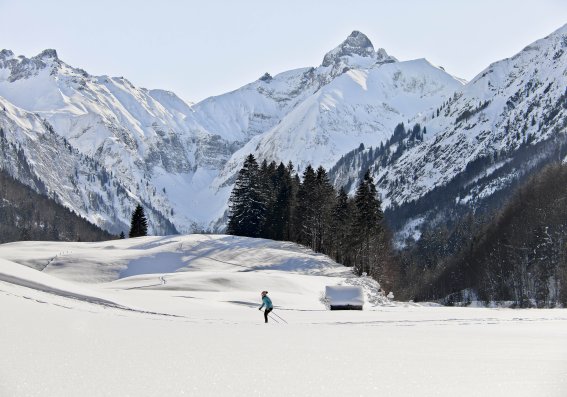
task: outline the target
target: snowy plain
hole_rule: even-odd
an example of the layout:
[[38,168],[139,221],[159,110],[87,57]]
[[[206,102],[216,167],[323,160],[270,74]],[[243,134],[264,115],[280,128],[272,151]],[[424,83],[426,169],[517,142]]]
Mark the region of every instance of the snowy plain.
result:
[[[321,255],[291,243],[217,235],[191,235],[141,238],[90,243],[23,242],[0,245],[0,396],[489,396],[567,396],[567,309],[524,310],[446,307],[391,301],[378,294],[378,285],[371,280],[353,276],[348,269]],[[321,297],[327,285],[362,285],[365,292],[364,311],[328,311]],[[275,306],[271,322],[264,325],[260,305],[260,291],[268,290]]]

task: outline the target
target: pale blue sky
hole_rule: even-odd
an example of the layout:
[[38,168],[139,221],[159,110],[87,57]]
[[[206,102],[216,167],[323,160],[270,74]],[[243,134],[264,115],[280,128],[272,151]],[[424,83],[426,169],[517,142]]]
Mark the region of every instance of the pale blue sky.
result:
[[170,89],[188,101],[197,101],[235,89],[258,78],[266,71],[272,74],[295,68],[319,65],[325,53],[343,41],[352,30],[360,30],[368,36],[376,48],[381,47],[400,60],[426,58],[435,65],[441,65],[450,73],[469,80],[492,62],[511,56],[530,43],[547,35],[567,22],[567,0],[523,0],[407,0],[385,1],[345,0],[308,1],[292,0],[177,1],[173,0],[150,1],[144,0],[0,0],[0,48],[12,49],[17,55],[33,56],[46,48],[56,48],[61,59],[75,67],[80,67],[95,75],[124,76],[140,87]]

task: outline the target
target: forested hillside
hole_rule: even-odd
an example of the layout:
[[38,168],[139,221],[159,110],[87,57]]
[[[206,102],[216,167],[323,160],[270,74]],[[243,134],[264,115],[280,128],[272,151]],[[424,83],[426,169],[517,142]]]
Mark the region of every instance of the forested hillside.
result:
[[27,240],[72,241],[99,241],[112,239],[116,237],[104,231],[52,200],[36,193],[30,188],[13,179],[5,171],[0,169],[0,243]]
[[275,162],[258,164],[251,153],[239,173],[230,200],[230,207],[227,232],[234,235],[296,242],[310,248],[315,252],[324,253],[345,266],[353,267],[354,272],[359,275],[366,274],[380,281],[382,287],[390,292],[397,279],[398,265],[395,259],[391,245],[391,235],[383,221],[383,215],[374,180],[368,171],[359,184],[353,197],[348,197],[344,189],[336,190],[330,182],[326,170],[320,165],[316,170],[310,165],[304,170],[301,180],[290,161],[287,167],[281,162],[278,167]]
[[[430,230],[420,241],[414,250],[406,254],[405,260],[406,266],[404,281],[407,296],[420,300],[442,300],[443,304],[466,303],[478,299],[485,302],[506,301],[520,307],[551,307],[567,305],[567,164],[554,164],[543,169],[521,186],[502,209],[482,218],[476,218],[472,213],[465,217],[450,230],[444,227]],[[438,247],[437,251],[430,247]]]

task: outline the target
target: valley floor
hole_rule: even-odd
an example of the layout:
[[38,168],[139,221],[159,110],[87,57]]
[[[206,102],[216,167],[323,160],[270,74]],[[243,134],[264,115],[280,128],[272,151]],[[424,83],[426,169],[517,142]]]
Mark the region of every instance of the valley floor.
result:
[[[527,396],[567,396],[567,309],[526,310],[436,307],[389,301],[374,294],[370,280],[364,283],[367,301],[363,311],[327,311],[320,297],[324,285],[361,282],[326,258],[294,245],[258,240],[233,239],[225,236],[206,237],[188,236],[161,239],[149,238],[141,244],[132,240],[101,243],[19,243],[0,246],[0,396]],[[270,290],[277,316],[268,324],[263,324],[259,294],[264,287]],[[155,272],[154,265],[165,272]]]

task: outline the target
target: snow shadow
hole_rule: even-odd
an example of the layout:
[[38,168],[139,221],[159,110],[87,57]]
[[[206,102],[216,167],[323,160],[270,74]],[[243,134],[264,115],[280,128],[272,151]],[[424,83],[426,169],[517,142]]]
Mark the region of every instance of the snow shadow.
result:
[[181,253],[171,252],[164,252],[162,253],[158,253],[150,257],[143,257],[129,262],[126,268],[120,271],[119,278],[124,278],[138,275],[162,273],[171,273],[176,271],[181,268],[185,267],[187,264],[183,262]]
[[224,302],[231,303],[236,305],[240,305],[250,307],[258,307],[258,303],[243,301],[236,301],[232,300],[230,301],[226,301]]
[[310,258],[288,258],[290,259],[281,260],[277,263],[262,265],[250,266],[249,269],[240,270],[240,272],[246,272],[266,270],[274,270],[298,273],[301,274],[319,274],[323,272],[326,267],[325,265]]
[[130,247],[130,249],[139,250],[147,250],[159,247],[164,247],[168,245],[176,244],[180,243],[180,240],[172,239],[172,236],[163,236],[161,237],[149,242],[140,242],[140,244],[134,245]]

